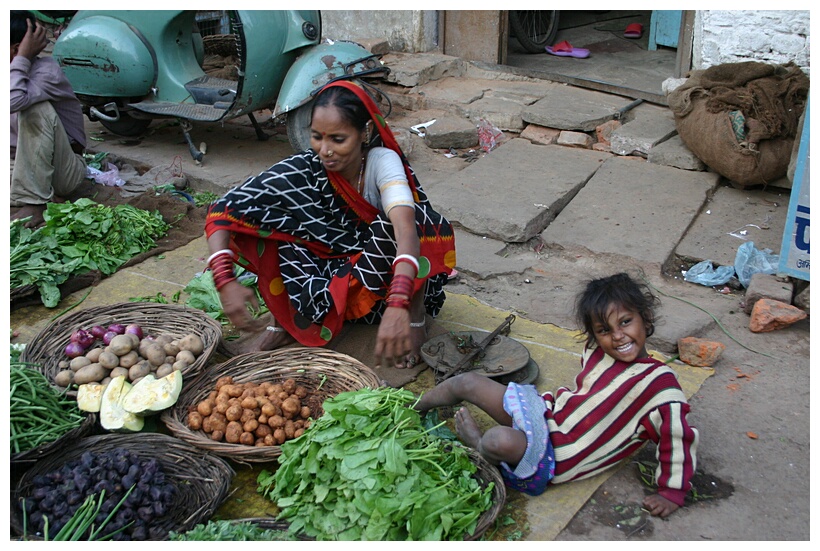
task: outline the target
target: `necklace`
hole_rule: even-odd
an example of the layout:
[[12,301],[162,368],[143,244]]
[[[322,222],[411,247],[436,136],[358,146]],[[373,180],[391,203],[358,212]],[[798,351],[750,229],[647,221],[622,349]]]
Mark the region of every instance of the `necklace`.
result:
[[363,193],[363,177],[365,166],[365,157],[363,154],[362,161],[360,167],[356,189],[360,195]]

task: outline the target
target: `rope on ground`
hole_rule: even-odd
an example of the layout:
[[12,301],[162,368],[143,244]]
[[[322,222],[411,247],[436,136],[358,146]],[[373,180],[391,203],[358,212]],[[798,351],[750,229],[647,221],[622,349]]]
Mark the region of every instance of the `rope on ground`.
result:
[[755,350],[739,341],[739,340],[732,335],[714,315],[705,309],[687,300],[669,294],[662,291],[650,283],[643,274],[641,275],[642,279],[655,291],[667,297],[675,299],[690,305],[702,311],[711,317],[725,334],[736,343],[745,349],[757,354],[759,354],[772,359],[777,359],[776,357],[766,353]]

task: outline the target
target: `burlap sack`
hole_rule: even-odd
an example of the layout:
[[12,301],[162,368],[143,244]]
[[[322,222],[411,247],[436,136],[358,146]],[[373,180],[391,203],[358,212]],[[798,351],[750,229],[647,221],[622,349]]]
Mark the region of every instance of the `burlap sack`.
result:
[[[703,71],[692,71],[684,84],[670,93],[667,99],[675,118],[676,127],[683,142],[706,165],[739,188],[768,184],[786,175],[795,139],[797,122],[804,109],[808,91],[808,78],[792,65],[774,66],[756,62],[719,65]],[[731,111],[741,111],[746,117],[747,137],[740,142],[732,125]]]

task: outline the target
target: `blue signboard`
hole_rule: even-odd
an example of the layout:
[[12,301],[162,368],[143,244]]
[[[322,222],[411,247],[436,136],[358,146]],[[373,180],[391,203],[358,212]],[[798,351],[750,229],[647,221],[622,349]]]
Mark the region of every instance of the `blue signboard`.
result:
[[782,243],[779,265],[779,273],[808,281],[810,280],[810,191],[810,119],[809,114],[810,102],[807,102],[803,127],[794,174],[794,178]]

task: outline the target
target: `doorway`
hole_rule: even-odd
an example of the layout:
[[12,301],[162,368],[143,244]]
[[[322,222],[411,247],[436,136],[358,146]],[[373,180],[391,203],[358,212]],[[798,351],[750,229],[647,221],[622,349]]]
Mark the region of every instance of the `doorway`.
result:
[[[508,43],[506,65],[523,74],[576,85],[665,105],[666,101],[662,86],[663,80],[680,75],[679,48],[686,50],[686,44],[678,44],[680,29],[684,24],[685,12],[654,12],[650,10],[627,10],[595,11],[558,11],[558,30],[551,46],[567,40],[573,47],[589,50],[589,56],[585,58],[526,52],[511,31]],[[641,24],[642,30],[639,37],[628,37],[624,35],[627,26],[634,23]],[[675,14],[680,14],[676,21]]]

